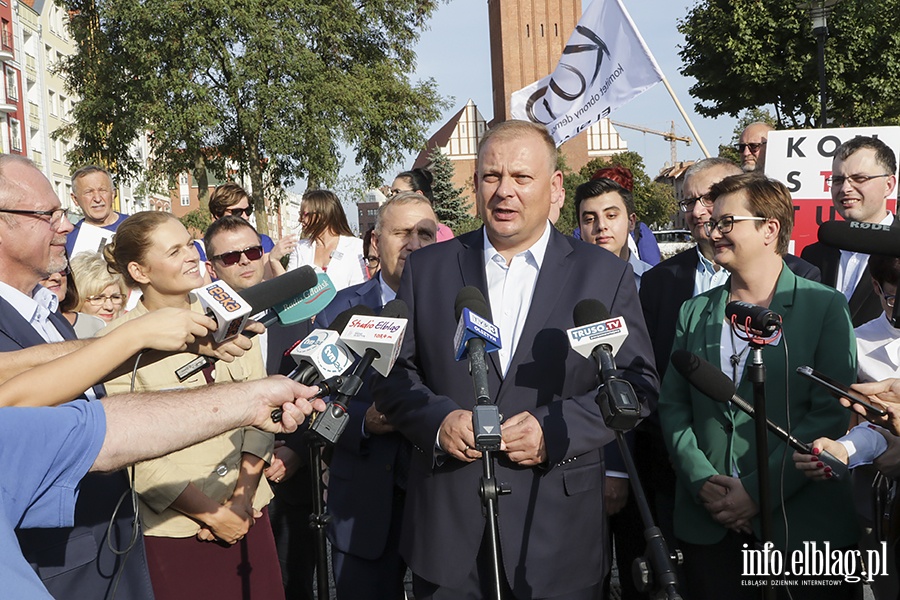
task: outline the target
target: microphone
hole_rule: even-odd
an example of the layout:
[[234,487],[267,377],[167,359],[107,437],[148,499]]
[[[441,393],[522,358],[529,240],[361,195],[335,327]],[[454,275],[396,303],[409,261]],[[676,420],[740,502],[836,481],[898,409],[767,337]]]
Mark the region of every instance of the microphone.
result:
[[408,310],[406,304],[400,300],[396,299],[386,303],[380,317],[353,316],[341,335],[341,339],[362,357],[353,365],[351,372],[344,377],[336,393],[332,395],[325,411],[315,416],[308,429],[328,443],[335,444],[349,421],[347,402],[358,393],[364,383],[363,377],[370,366],[386,377],[397,357],[406,327]]
[[460,361],[464,357],[468,357],[469,371],[473,380],[476,402],[473,412],[473,426],[476,448],[480,451],[499,451],[502,441],[499,410],[490,397],[487,373],[486,353],[498,350],[501,346],[500,333],[499,328],[490,322],[491,312],[481,291],[472,285],[460,289],[455,301],[455,312],[458,324],[454,340],[456,361]]
[[[748,415],[754,418],[755,410],[751,405],[737,395],[733,382],[721,371],[702,358],[684,350],[677,350],[672,353],[671,362],[675,368],[692,386],[705,395],[718,402],[725,403],[731,402]],[[796,450],[806,454],[813,454],[811,445],[800,441],[772,421],[766,419],[767,428],[780,439]],[[828,452],[823,450],[819,455],[820,460],[832,469],[833,475],[837,480],[847,475],[848,469],[846,465]]]
[[305,385],[315,385],[319,380],[342,375],[352,363],[353,355],[350,349],[340,338],[340,334],[345,328],[351,318],[358,315],[371,315],[375,313],[367,306],[359,305],[348,309],[338,315],[328,329],[319,328],[314,330],[305,338],[297,342],[288,352],[298,366],[287,376]]
[[[214,289],[217,285],[222,291],[209,295],[214,301],[217,310],[220,308],[228,314],[227,307],[241,299],[249,308],[234,336],[238,334],[246,321],[246,315],[261,313],[290,300],[296,296],[305,292],[317,284],[316,273],[312,267],[305,266],[243,290],[239,296],[231,290],[230,294],[225,289],[231,289],[227,285],[220,281],[204,286],[203,290]],[[177,378],[182,382],[208,366],[214,364],[216,359],[204,356],[198,356],[175,371]],[[261,322],[267,327],[275,323],[277,318],[269,313]],[[202,303],[205,294],[199,293]],[[226,338],[213,338],[218,342]],[[210,306],[206,304],[208,315]],[[231,300],[224,296],[229,295]]]
[[583,299],[573,309],[573,317],[576,327],[567,331],[570,345],[574,350],[586,358],[590,356],[596,361],[599,367],[601,387],[598,391],[597,401],[605,422],[610,428],[622,431],[632,429],[641,419],[641,408],[630,382],[617,377],[613,354],[617,352],[628,336],[627,326],[623,317],[611,318],[608,310],[600,301],[593,299]]
[[[313,285],[300,288],[306,290],[297,295],[293,296],[275,305],[274,310],[277,314],[279,324],[290,325],[304,321],[316,315],[329,305],[336,295],[337,291],[329,276],[324,273],[316,273],[316,281]],[[302,269],[311,268],[305,265]]]
[[883,224],[851,221],[829,221],[821,224],[818,230],[818,240],[824,244],[853,252],[858,252],[868,254],[879,254],[894,257],[900,257],[900,226]]
[[251,305],[243,299],[227,284],[223,281],[217,281],[192,291],[198,296],[206,315],[210,316],[215,321],[217,326],[213,333],[213,340],[218,343],[236,336],[244,327],[252,311]]
[[769,338],[781,329],[782,319],[780,315],[767,308],[741,301],[732,301],[726,305],[725,312],[726,317],[733,323],[741,326],[749,335],[758,334],[758,337]]

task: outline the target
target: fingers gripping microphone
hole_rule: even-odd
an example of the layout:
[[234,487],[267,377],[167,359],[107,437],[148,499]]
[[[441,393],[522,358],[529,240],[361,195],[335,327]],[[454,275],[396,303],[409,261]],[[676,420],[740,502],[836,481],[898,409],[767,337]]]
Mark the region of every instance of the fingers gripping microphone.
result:
[[601,387],[598,391],[597,401],[607,426],[615,430],[626,431],[637,425],[641,417],[641,408],[630,382],[617,377],[614,355],[628,336],[627,325],[622,317],[611,318],[607,308],[599,301],[592,299],[584,299],[577,304],[573,312],[573,317],[576,327],[567,331],[571,347],[584,357],[593,357],[599,366]]
[[407,306],[400,300],[394,300],[386,304],[380,316],[353,316],[341,335],[341,339],[362,357],[353,365],[351,372],[345,376],[336,393],[332,395],[326,410],[315,417],[310,426],[310,431],[328,443],[335,444],[349,421],[347,402],[359,392],[364,382],[363,377],[370,366],[384,376],[389,373],[401,347],[406,325]]
[[[671,357],[671,363],[675,368],[692,386],[705,395],[718,402],[725,403],[732,402],[741,410],[752,417],[755,413],[754,408],[737,394],[733,383],[724,373],[707,361],[685,350],[675,350]],[[812,446],[798,440],[778,425],[767,419],[766,425],[770,432],[796,450],[806,454],[812,454]],[[847,466],[828,452],[823,450],[818,456],[827,466],[831,467],[834,477],[839,479],[847,475]]]
[[330,381],[330,378],[343,375],[353,362],[353,355],[349,347],[340,339],[340,335],[352,317],[360,315],[373,315],[373,311],[368,306],[360,305],[346,310],[336,317],[328,329],[322,328],[316,329],[303,339],[297,342],[288,352],[298,366],[287,376],[305,385],[315,385],[323,380]]
[[499,451],[501,444],[500,414],[498,408],[491,400],[488,386],[486,353],[499,350],[501,344],[499,328],[490,322],[491,312],[480,289],[472,286],[468,286],[459,291],[455,301],[455,312],[458,323],[454,344],[457,361],[468,358],[470,375],[473,379],[476,401],[473,411],[473,426],[476,448],[480,451]]
[[[209,315],[216,319],[219,324],[217,332],[224,328],[218,317],[219,313],[230,314],[238,314],[236,310],[227,310],[233,303],[242,301],[246,308],[242,315],[240,325],[229,337],[237,335],[246,323],[248,316],[269,310],[302,295],[317,284],[316,273],[312,267],[305,266],[280,276],[260,283],[243,290],[239,296],[223,282],[218,281],[195,290]],[[215,363],[216,359],[204,356],[199,356],[175,371],[177,378],[182,382],[208,366]],[[267,314],[260,322],[267,327],[272,325],[279,320],[275,315]],[[214,335],[214,340],[220,342],[227,338]],[[234,319],[231,325],[225,324],[225,328],[232,328],[238,320]],[[256,334],[250,333],[248,338]]]

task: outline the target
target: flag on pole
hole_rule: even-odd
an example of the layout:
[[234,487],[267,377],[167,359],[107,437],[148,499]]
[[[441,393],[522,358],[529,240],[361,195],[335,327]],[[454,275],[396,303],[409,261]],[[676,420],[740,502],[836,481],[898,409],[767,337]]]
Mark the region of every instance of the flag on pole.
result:
[[615,110],[663,80],[663,75],[655,59],[637,29],[621,0],[593,0],[586,10],[564,49],[560,61],[552,74],[512,94],[511,101],[511,116],[515,118],[544,124],[558,145],[574,137],[593,123],[608,116]]

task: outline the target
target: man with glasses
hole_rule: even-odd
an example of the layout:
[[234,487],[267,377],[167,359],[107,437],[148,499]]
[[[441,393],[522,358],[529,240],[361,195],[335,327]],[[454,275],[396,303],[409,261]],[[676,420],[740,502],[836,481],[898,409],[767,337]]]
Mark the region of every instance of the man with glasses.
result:
[[110,173],[104,168],[94,165],[87,165],[76,170],[72,175],[72,199],[82,210],[85,217],[75,224],[74,229],[68,236],[66,243],[67,252],[71,257],[74,252],[76,241],[81,232],[81,228],[84,223],[115,233],[119,225],[129,216],[112,210],[112,204],[115,193],[115,187]]
[[[844,143],[837,148],[833,157],[832,174],[828,179],[834,207],[844,220],[887,225],[896,224],[896,217],[887,208],[887,200],[895,188],[897,163],[894,151],[878,138],[859,136]],[[870,284],[871,276],[868,267],[868,254],[846,251],[817,242],[803,249],[802,257],[819,268],[822,273],[822,282],[842,292],[847,298],[854,328],[877,317],[882,309],[880,300]]]
[[745,172],[754,172],[763,173],[765,169],[765,160],[766,154],[767,136],[769,132],[775,129],[772,125],[762,122],[754,122],[747,126],[740,135],[738,144],[736,146],[741,158],[741,169]]
[[[315,560],[315,532],[307,524],[312,510],[312,500],[309,467],[306,457],[308,450],[301,433],[285,436],[278,436],[272,462],[264,473],[272,486],[275,496],[269,507],[269,518],[272,525],[282,570],[282,578],[287,600],[312,597]],[[210,225],[204,236],[207,259],[206,266],[211,276],[223,281],[240,294],[244,290],[263,281],[265,277],[264,251],[260,235],[247,220],[236,214],[223,215]],[[310,331],[309,321],[293,325],[271,327],[258,337],[267,374],[287,373],[294,361],[282,355],[297,341],[304,339]]]
[[[679,203],[697,246],[684,251],[664,261],[644,274],[639,292],[646,325],[653,345],[657,369],[662,380],[668,366],[680,308],[683,303],[697,295],[724,284],[729,276],[728,272],[713,261],[714,250],[707,230],[713,204],[707,196],[712,186],[729,176],[740,174],[742,169],[725,158],[709,158],[694,163],[684,174],[683,193],[684,199]],[[654,413],[638,427],[636,435],[636,455],[642,482],[647,483],[651,501],[654,496],[661,528],[668,541],[673,542],[672,513],[674,506],[675,475],[669,463],[657,459],[667,452],[662,439],[657,415]],[[793,255],[785,254],[785,264],[797,275],[819,282],[822,276],[816,267]]]
[[[367,387],[350,402],[350,423],[333,449],[328,494],[330,520],[328,533],[332,543],[333,570],[338,600],[402,600],[404,596],[403,582],[407,566],[399,553],[400,527],[404,504],[410,452],[409,444],[374,406],[373,397]],[[363,305],[379,312],[386,303],[395,298],[407,257],[420,248],[435,243],[437,236],[437,218],[429,200],[419,193],[406,191],[391,196],[379,209],[372,239],[372,252],[380,257],[381,271],[369,281],[341,290],[330,304],[317,316],[317,324],[326,327],[343,311],[354,306]]]

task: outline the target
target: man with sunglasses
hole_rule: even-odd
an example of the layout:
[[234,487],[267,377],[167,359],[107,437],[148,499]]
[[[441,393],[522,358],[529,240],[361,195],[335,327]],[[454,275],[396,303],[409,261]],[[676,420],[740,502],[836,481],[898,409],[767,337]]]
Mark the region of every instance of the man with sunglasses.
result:
[[[897,163],[894,151],[878,138],[859,136],[844,143],[837,148],[833,157],[831,177],[827,179],[835,209],[844,220],[891,225],[896,223],[896,216],[887,209],[887,200],[895,188]],[[804,248],[801,255],[804,259],[817,266],[822,271],[822,282],[842,292],[848,300],[853,326],[857,327],[877,317],[882,310],[880,297],[874,291],[870,283],[871,277],[868,266],[868,255],[839,249],[817,242]]]
[[[282,570],[282,578],[287,600],[312,597],[315,560],[315,532],[308,525],[308,518],[312,511],[312,498],[306,441],[298,434],[277,437],[273,461],[264,473],[272,485],[275,497],[269,507],[269,516],[273,529]],[[223,281],[239,293],[265,279],[265,256],[261,236],[246,219],[236,214],[224,214],[210,225],[204,236],[207,259],[206,266],[212,277]],[[304,339],[311,329],[307,321],[295,325],[269,327],[259,339],[267,374],[286,373],[293,365],[293,360],[282,355],[297,341]]]
[[754,122],[747,126],[740,135],[738,144],[736,146],[741,158],[741,169],[745,172],[754,172],[763,173],[765,169],[765,160],[766,154],[767,136],[769,132],[775,129],[772,125],[762,122]]
[[112,210],[112,205],[115,194],[115,187],[110,173],[105,169],[96,165],[86,165],[75,171],[71,176],[72,186],[71,198],[73,202],[79,206],[85,217],[74,225],[74,229],[68,236],[66,243],[66,249],[69,256],[73,256],[76,241],[81,231],[82,225],[86,223],[115,233],[119,225],[129,216]]

